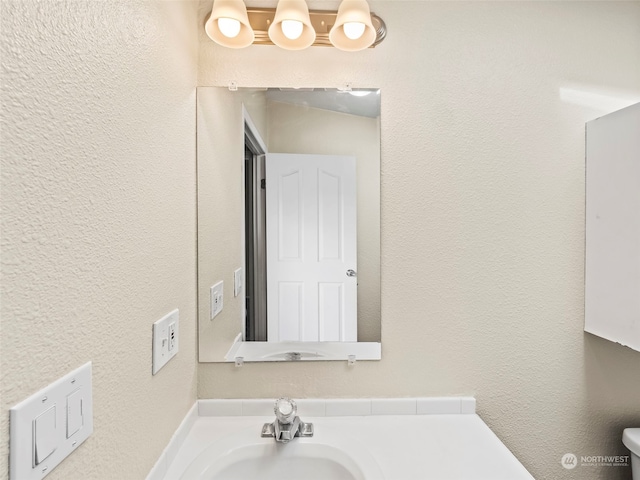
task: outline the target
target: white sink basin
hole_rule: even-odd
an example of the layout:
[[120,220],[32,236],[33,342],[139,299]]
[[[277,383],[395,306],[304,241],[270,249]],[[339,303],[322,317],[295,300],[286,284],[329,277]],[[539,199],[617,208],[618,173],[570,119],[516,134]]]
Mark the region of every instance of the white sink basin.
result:
[[190,465],[182,475],[181,480],[245,480],[249,479],[272,480],[295,479],[316,480],[385,480],[375,460],[368,451],[357,444],[325,430],[320,433],[316,431],[315,436],[310,438],[296,438],[287,444],[279,443],[272,439],[259,437],[260,429],[253,428],[240,431],[208,446]]

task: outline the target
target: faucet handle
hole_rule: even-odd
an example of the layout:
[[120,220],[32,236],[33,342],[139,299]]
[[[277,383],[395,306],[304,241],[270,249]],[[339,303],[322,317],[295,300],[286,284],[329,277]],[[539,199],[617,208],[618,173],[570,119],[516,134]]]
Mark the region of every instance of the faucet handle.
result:
[[281,424],[289,424],[293,422],[296,416],[297,410],[297,406],[295,402],[291,399],[287,397],[281,397],[275,402],[274,410],[276,417]]

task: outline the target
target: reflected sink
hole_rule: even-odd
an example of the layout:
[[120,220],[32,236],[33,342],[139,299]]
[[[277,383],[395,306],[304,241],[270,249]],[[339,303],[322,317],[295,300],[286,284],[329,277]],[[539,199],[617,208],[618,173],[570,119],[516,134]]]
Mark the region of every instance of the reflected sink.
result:
[[279,443],[269,438],[260,438],[260,424],[254,429],[246,429],[225,438],[210,445],[193,461],[181,477],[182,480],[246,480],[250,479],[271,480],[296,479],[315,480],[385,480],[375,460],[367,450],[362,447],[326,430],[310,438],[296,438],[287,444]]

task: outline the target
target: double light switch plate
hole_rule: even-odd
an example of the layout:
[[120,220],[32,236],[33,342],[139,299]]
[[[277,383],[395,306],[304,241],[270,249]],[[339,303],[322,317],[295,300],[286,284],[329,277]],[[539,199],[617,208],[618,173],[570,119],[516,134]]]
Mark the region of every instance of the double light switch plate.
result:
[[92,370],[91,361],[68,374],[11,408],[10,413],[10,480],[41,480],[89,437],[93,431],[92,382]]

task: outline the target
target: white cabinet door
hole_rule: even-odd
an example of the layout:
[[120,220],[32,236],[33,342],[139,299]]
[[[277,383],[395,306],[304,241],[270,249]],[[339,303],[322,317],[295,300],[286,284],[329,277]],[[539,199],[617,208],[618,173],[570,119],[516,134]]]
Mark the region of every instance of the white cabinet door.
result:
[[640,351],[640,103],[587,123],[586,138],[586,220],[585,327],[586,331]]
[[268,154],[266,158],[267,262],[267,325],[269,342],[296,341],[357,341],[357,277],[348,275],[349,269],[356,273],[356,170],[355,157],[293,154]]

